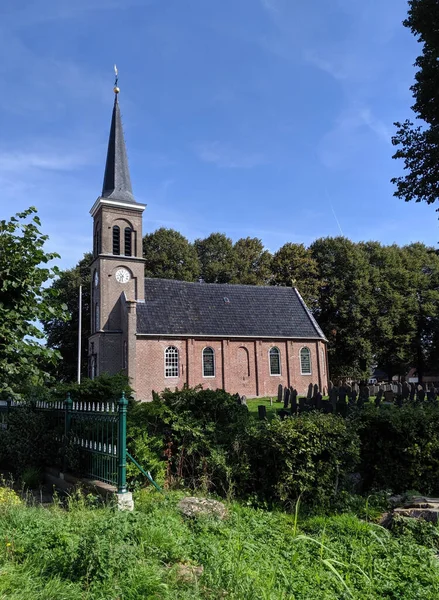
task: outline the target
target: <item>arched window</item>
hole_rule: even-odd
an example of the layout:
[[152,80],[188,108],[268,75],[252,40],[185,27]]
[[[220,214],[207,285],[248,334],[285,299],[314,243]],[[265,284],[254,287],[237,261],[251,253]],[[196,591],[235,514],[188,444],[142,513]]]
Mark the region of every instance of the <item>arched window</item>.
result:
[[95,327],[95,331],[98,331],[100,328],[100,320],[99,303],[96,302],[95,305],[95,324],[94,322]]
[[94,238],[94,255],[96,256],[100,254],[101,252],[101,227],[99,222],[96,223]]
[[119,226],[115,225],[117,226],[113,226],[113,255],[120,255],[120,230]]
[[274,347],[270,349],[269,353],[270,371],[270,375],[281,375],[280,350],[276,347]]
[[309,348],[305,347],[303,347],[300,351],[300,356],[301,374],[306,375],[310,375],[311,373],[311,354]]
[[322,369],[322,373],[324,377],[326,374],[326,366],[325,357],[325,353],[323,349],[321,349],[321,355]]
[[215,377],[215,363],[214,350],[210,347],[205,347],[202,354],[203,364],[203,377]]
[[178,350],[175,346],[171,346],[166,348],[165,353],[165,377],[178,377],[179,373],[179,355]]
[[132,254],[132,231],[131,227],[126,227],[124,231],[124,252],[125,256],[131,256]]

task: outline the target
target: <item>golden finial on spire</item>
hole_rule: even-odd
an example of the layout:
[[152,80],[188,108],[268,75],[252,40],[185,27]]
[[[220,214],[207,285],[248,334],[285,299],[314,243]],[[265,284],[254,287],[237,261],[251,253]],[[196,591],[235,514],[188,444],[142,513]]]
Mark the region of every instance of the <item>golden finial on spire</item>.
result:
[[120,88],[118,86],[118,70],[116,64],[114,66],[115,77],[114,92],[116,94],[118,94],[120,92]]

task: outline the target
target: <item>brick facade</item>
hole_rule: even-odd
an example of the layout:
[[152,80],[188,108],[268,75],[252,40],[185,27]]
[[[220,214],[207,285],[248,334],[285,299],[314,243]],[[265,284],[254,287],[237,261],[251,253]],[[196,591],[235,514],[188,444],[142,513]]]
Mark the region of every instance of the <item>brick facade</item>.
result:
[[[137,399],[142,400],[151,400],[153,390],[160,392],[166,388],[175,389],[187,384],[191,387],[201,384],[205,389],[213,389],[222,388],[229,392],[252,397],[276,396],[279,384],[296,388],[301,395],[306,394],[309,383],[317,383],[322,391],[328,387],[326,344],[319,340],[274,340],[204,339],[146,338],[138,337],[136,344],[136,355],[135,364]],[[165,349],[171,346],[177,347],[179,354],[178,377],[165,377]],[[203,350],[206,346],[214,349],[215,375],[211,377],[203,377]],[[269,350],[276,346],[280,350],[281,375],[270,375]],[[311,375],[301,375],[300,350],[305,346],[311,350]]]

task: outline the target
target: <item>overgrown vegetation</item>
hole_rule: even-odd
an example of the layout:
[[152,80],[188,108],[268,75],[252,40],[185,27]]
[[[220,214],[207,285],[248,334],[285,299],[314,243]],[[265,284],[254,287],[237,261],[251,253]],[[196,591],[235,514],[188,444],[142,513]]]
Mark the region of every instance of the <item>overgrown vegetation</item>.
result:
[[175,508],[181,494],[173,493],[164,498],[159,494],[142,491],[136,497],[135,513],[120,513],[109,507],[96,507],[86,499],[71,499],[65,509],[55,504],[52,508],[27,507],[14,496],[0,494],[0,595],[11,600],[137,600],[141,598],[168,600],[216,600],[225,597],[235,600],[288,600],[319,600],[323,598],[369,600],[375,599],[436,600],[439,594],[439,566],[432,550],[419,544],[424,538],[402,530],[393,534],[373,524],[362,521],[351,514],[309,518],[246,507],[233,503],[228,506],[229,518],[224,521],[209,519],[185,520]]
[[431,405],[377,408],[371,404],[349,418],[312,412],[283,420],[259,421],[253,418],[245,407],[238,405],[236,399],[225,392],[196,389],[186,389],[174,392],[168,391],[150,403],[135,404],[129,412],[129,448],[140,463],[150,468],[160,481],[170,487],[188,487],[204,489],[226,497],[257,498],[261,501],[292,504],[300,494],[307,503],[330,505],[337,501],[337,493],[352,489],[353,483],[364,492],[383,489],[400,492],[414,488],[422,493],[438,493],[439,485],[436,475],[439,464],[439,407]]

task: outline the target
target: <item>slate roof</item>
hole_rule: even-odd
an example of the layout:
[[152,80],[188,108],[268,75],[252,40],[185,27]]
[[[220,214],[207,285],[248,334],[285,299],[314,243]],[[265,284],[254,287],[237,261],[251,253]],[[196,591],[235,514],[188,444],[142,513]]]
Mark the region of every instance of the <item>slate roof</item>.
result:
[[116,94],[112,115],[104,179],[103,184],[102,197],[114,200],[131,203],[136,203],[133,195],[125,143],[118,100]]
[[141,334],[237,337],[303,338],[325,339],[324,335],[296,289],[286,287],[193,283],[155,278],[146,278],[145,283],[145,303],[141,302],[137,303],[137,333]]

